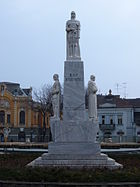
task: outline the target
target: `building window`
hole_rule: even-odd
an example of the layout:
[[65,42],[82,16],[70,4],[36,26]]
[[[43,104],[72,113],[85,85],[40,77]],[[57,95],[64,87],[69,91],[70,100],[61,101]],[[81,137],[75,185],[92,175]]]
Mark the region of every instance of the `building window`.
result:
[[25,113],[26,112],[22,111],[20,113],[20,124],[24,124],[25,126]]
[[111,138],[112,137],[112,133],[110,132],[105,132],[104,134],[104,138]]
[[7,114],[7,122],[9,125],[11,120],[9,119],[11,118],[10,114]]
[[5,112],[4,111],[0,111],[0,124],[4,125],[5,123]]
[[123,136],[124,134],[125,133],[121,130],[116,133],[120,136]]
[[140,127],[140,112],[134,112],[134,121],[138,127],[139,125]]
[[118,124],[121,125],[122,125],[122,115],[118,115]]
[[110,124],[113,124],[113,116],[110,116]]
[[106,116],[102,115],[102,124],[105,124],[105,117]]

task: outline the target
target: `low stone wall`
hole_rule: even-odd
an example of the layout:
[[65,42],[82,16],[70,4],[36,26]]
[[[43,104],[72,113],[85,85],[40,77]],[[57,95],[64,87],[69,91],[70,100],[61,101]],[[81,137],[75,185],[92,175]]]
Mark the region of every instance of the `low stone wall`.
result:
[[[46,142],[0,142],[0,148],[20,148],[24,149],[29,148],[27,149],[31,148],[35,148],[46,149],[48,148],[48,143]],[[128,148],[140,148],[140,143],[101,143],[101,148],[104,149],[113,149]]]
[[132,186],[139,187],[140,185],[140,183],[132,182],[113,183],[55,183],[51,182],[46,183],[38,182],[21,182],[5,181],[0,181],[0,187],[123,187],[121,186],[126,187],[134,187]]
[[24,142],[0,142],[0,148],[6,148],[4,149],[8,148],[12,148],[27,149],[48,149],[48,143],[38,143]]
[[102,141],[101,146],[101,148],[104,149],[113,149],[128,148],[139,148],[140,147],[140,143],[135,143],[131,142],[127,143],[128,142],[124,143],[103,143]]

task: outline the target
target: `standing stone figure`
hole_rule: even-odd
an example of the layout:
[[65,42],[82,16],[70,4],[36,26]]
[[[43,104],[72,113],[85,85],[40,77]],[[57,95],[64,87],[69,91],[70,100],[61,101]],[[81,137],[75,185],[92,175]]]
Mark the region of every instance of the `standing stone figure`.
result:
[[90,79],[88,83],[88,111],[89,119],[93,120],[91,119],[97,120],[97,98],[96,93],[98,89],[97,88],[97,87],[95,83],[95,77],[96,76],[92,75],[91,74]]
[[75,20],[76,16],[75,12],[73,10],[71,13],[71,20],[68,20],[66,24],[67,40],[66,38],[67,46],[67,60],[70,60],[74,58],[79,59],[80,59],[80,48],[79,44],[80,32],[80,22],[77,20]]
[[52,101],[53,111],[54,115],[53,118],[59,119],[60,115],[60,104],[61,90],[59,79],[59,78],[58,74],[54,74],[53,77],[54,81],[55,81],[52,88]]

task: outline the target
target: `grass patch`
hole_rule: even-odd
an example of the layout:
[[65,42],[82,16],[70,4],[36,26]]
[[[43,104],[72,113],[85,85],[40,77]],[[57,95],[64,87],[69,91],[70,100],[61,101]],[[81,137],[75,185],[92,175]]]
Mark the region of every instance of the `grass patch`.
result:
[[105,169],[98,169],[94,170],[80,169],[81,170],[75,169],[71,169],[49,168],[26,168],[25,166],[30,162],[36,158],[40,156],[40,154],[38,153],[12,153],[10,154],[1,154],[0,157],[0,180],[6,180],[27,181],[36,181],[53,182],[140,182],[140,155],[138,154],[125,154],[121,155],[117,154],[110,154],[109,156],[114,159],[118,162],[122,164],[123,164],[124,168],[122,170],[118,170],[112,171]]

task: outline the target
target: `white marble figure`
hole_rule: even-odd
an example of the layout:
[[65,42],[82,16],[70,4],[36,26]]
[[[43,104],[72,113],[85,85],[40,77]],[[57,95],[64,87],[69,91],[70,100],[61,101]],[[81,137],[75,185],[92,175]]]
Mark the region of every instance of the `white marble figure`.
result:
[[80,22],[77,20],[75,20],[76,16],[75,12],[73,10],[71,13],[71,20],[68,20],[66,24],[67,40],[66,38],[67,46],[67,59],[65,60],[70,60],[76,58],[76,59],[80,59],[80,48],[79,44],[80,32]]
[[60,104],[61,90],[59,79],[59,78],[58,74],[54,74],[53,76],[53,80],[55,81],[52,88],[52,103],[54,115],[53,118],[59,119],[60,115]]
[[97,98],[96,94],[97,90],[98,90],[96,85],[95,82],[95,77],[96,76],[92,75],[91,74],[90,79],[88,83],[88,111],[89,119],[91,120],[95,120],[96,122],[97,118]]

